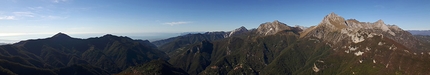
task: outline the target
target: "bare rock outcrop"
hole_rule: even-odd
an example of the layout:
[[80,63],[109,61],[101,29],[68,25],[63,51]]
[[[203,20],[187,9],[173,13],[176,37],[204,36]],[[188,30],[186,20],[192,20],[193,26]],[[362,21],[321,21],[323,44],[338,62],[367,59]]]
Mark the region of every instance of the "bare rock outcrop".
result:
[[229,37],[242,34],[248,32],[248,29],[243,26],[241,26],[241,27],[231,31],[228,35],[228,37]]
[[315,37],[323,40],[324,41],[329,42],[333,44],[344,44],[349,42],[341,42],[341,40],[348,39],[350,39],[349,43],[358,43],[365,40],[367,35],[368,36],[377,35],[381,35],[388,38],[400,43],[401,44],[411,49],[415,49],[414,48],[418,43],[414,37],[409,33],[394,25],[389,25],[385,24],[383,20],[379,20],[375,22],[371,23],[369,22],[361,22],[357,20],[353,19],[350,19],[346,20],[342,17],[334,13],[331,13],[324,17],[324,18],[321,23],[317,26],[311,27],[302,32],[300,38],[307,37]]
[[276,20],[272,22],[267,22],[260,25],[257,29],[257,33],[261,35],[271,35],[275,34],[280,31],[287,30],[291,30],[292,28],[284,23],[282,23],[277,20]]

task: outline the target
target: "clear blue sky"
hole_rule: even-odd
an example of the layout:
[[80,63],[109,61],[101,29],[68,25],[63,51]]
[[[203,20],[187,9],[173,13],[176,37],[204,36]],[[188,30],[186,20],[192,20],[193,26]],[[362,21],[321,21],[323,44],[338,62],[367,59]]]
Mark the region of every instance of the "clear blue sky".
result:
[[[352,18],[365,22],[374,22],[381,19],[388,24],[394,24],[406,30],[430,30],[430,0],[245,0],[151,0],[0,0],[0,39],[10,39],[22,36],[45,37],[51,36],[59,32],[63,32],[70,35],[79,34],[104,34],[108,33],[117,34],[129,34],[129,36],[139,36],[134,33],[170,33],[212,31],[228,31],[243,26],[250,28],[256,28],[262,23],[278,20],[292,26],[297,25],[308,26],[317,25],[323,18],[326,15],[333,12],[347,19]],[[101,35],[92,35],[94,37]]]

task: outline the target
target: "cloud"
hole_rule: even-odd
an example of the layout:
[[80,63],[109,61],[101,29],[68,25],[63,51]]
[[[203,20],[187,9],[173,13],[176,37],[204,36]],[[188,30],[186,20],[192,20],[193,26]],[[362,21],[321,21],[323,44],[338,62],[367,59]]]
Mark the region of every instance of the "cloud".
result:
[[44,19],[53,20],[61,19],[65,19],[69,17],[54,16],[48,15],[50,16],[40,16]]
[[30,17],[34,17],[34,13],[30,12],[13,12],[14,15],[17,16]]
[[188,22],[181,21],[177,22],[170,22],[164,23],[162,24],[173,26],[175,25],[188,24],[193,22]]
[[37,11],[36,12],[38,11],[48,10],[50,10],[40,6],[37,7],[26,7],[29,9],[33,11]]
[[12,12],[11,14],[4,16],[6,15],[1,16],[3,15],[0,15],[0,20],[16,20],[21,19],[27,17],[35,17],[35,14],[31,12]]
[[28,7],[28,9],[34,10],[43,9],[43,7],[39,6],[37,7]]
[[10,12],[12,13],[8,13],[7,15],[1,15],[3,13],[0,13],[0,21],[1,20],[24,20],[26,19],[35,21],[44,20],[56,20],[65,19],[69,17],[70,16],[62,16],[48,15],[44,15],[38,14],[31,12]]
[[15,16],[3,16],[1,17],[0,15],[0,20],[15,20],[16,19]]
[[61,2],[65,2],[69,0],[52,0],[52,2],[57,3]]

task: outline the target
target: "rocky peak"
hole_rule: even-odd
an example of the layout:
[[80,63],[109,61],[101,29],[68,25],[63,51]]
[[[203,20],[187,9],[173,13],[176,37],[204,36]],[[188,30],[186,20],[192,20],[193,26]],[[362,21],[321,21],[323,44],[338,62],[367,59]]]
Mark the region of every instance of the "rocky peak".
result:
[[51,38],[56,39],[68,39],[73,38],[67,35],[68,34],[63,33],[59,32],[61,33],[58,33],[51,37]]
[[385,24],[383,20],[380,19],[376,22],[374,23],[378,24]]
[[241,27],[234,30],[229,33],[228,37],[229,37],[240,34],[247,32],[248,32],[248,29],[243,26],[241,26]]
[[321,25],[331,28],[333,30],[337,30],[341,29],[346,28],[346,23],[344,18],[338,15],[333,12],[329,14],[326,16],[325,16],[323,20],[320,24]]
[[263,35],[270,35],[275,34],[280,31],[287,30],[291,30],[291,28],[287,25],[283,23],[278,21],[279,20],[276,20],[272,22],[268,22],[261,24],[260,25],[257,29],[257,33]]
[[375,28],[380,28],[382,30],[387,32],[391,32],[391,31],[387,26],[382,20],[379,20],[373,23],[374,25],[375,26],[377,27]]
[[333,12],[329,13],[331,14],[326,15],[326,18],[342,18],[342,17]]
[[278,24],[282,22],[277,21],[279,20],[275,20],[271,23]]
[[342,17],[332,12],[333,13],[331,13],[324,17],[323,21],[315,28],[317,29],[321,29],[316,31],[321,32],[327,32],[340,31],[344,33],[348,33],[357,31],[358,30],[366,29],[375,30],[381,30],[390,34],[394,36],[395,34],[387,26],[384,22],[382,19],[381,21],[381,19],[373,23],[365,22],[361,22],[355,19],[350,19],[346,20]]

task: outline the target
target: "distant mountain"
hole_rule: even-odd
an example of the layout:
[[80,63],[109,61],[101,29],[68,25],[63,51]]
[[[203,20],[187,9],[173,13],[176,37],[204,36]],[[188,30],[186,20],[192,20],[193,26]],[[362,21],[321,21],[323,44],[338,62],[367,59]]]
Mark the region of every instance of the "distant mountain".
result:
[[206,32],[182,32],[182,34],[181,32],[179,36],[185,36],[183,35],[193,34],[204,33]]
[[430,35],[414,35],[420,42],[420,44],[424,44],[420,46],[424,49],[422,50],[430,50],[430,46],[429,48],[430,44]]
[[242,26],[238,28],[229,32],[209,32],[193,34],[189,34],[176,37],[174,37],[162,40],[151,42],[152,43],[156,45],[159,49],[169,54],[170,53],[177,50],[178,48],[193,44],[193,43],[197,43],[205,40],[209,41],[213,41],[223,39],[229,37],[236,36],[240,36],[240,35],[248,33],[248,29],[246,29],[246,28]]
[[303,31],[309,28],[309,27],[302,26],[298,25],[295,26],[295,27],[302,30]]
[[0,43],[0,45],[6,45],[6,43]]
[[243,26],[241,26],[241,27],[231,31],[230,32],[227,37],[229,37],[243,34],[244,33],[248,32],[248,29]]
[[409,32],[414,35],[430,35],[430,30],[406,30]]
[[287,26],[287,25],[276,20],[272,22],[270,22],[264,23],[257,28],[257,33],[261,35],[271,35],[275,34],[280,31],[287,30],[291,30],[291,27]]
[[157,45],[160,50],[165,52],[168,53],[172,52],[181,47],[195,43],[205,40],[217,40],[225,38],[225,36],[227,32],[205,32],[207,33],[199,34],[201,33],[195,34],[190,34],[182,36],[174,37],[168,39],[151,42],[156,45]]
[[102,75],[118,73],[130,67],[146,63],[156,59],[168,60],[169,58],[164,52],[157,50],[157,48],[148,41],[136,40],[126,37],[112,35],[108,34],[101,37],[90,38],[86,39],[73,38],[63,33],[59,33],[49,38],[22,41],[14,44],[4,45],[0,46],[0,63],[1,69],[3,74],[18,74],[25,75],[34,74],[53,75],[57,74],[64,75],[72,74],[87,75]]
[[190,40],[187,44],[197,43],[196,42],[196,41],[199,42],[205,40],[209,40],[211,41],[221,39],[232,36],[238,36],[244,33],[248,32],[248,29],[243,26],[240,27],[234,30],[227,32],[222,31],[214,32],[185,32],[180,34],[182,35],[175,37],[173,37],[166,39],[150,42],[156,45],[158,47],[162,46],[173,41],[181,39],[181,40],[186,39],[194,37],[197,35],[198,35],[213,36],[211,37],[199,38],[204,40],[196,40],[192,41]]

